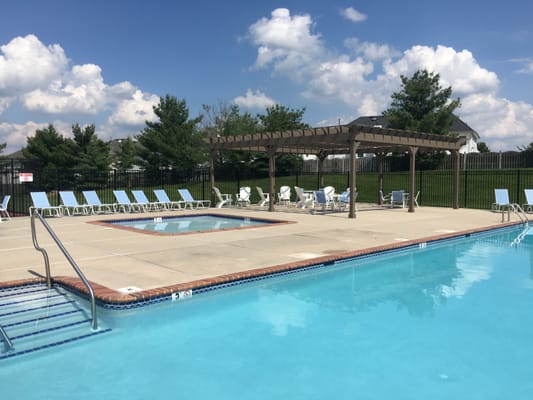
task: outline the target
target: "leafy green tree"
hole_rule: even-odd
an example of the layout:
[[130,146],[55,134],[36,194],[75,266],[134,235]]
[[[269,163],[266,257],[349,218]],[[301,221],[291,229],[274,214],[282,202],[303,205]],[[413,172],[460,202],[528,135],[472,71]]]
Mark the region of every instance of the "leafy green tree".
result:
[[146,121],[146,126],[138,137],[138,141],[141,146],[139,150],[140,162],[148,172],[156,173],[162,169],[171,169],[181,174],[185,174],[189,172],[201,162],[205,160],[205,147],[201,139],[197,126],[201,121],[201,117],[189,120],[189,111],[184,99],[179,101],[173,96],[167,95],[152,109],[160,121],[154,122]]
[[0,143],[0,161],[1,161],[5,159],[5,156],[3,155],[2,154],[7,145],[7,143]]
[[[26,146],[22,150],[24,157],[31,161],[35,161],[42,165],[41,184],[44,190],[49,190],[57,188],[59,177],[58,172],[72,169],[76,164],[75,150],[73,141],[64,137],[57,132],[54,126],[51,123],[47,128],[43,129],[37,130],[35,136],[28,138]],[[70,182],[65,183],[70,185]]]
[[72,130],[74,138],[77,163],[76,168],[82,171],[92,171],[96,170],[106,172],[109,170],[111,158],[110,157],[110,150],[108,146],[103,140],[99,139],[95,133],[95,125],[88,125],[82,128],[77,123],[73,125]]
[[134,142],[131,137],[127,137],[127,138],[121,141],[118,151],[115,155],[114,162],[117,169],[124,171],[130,169],[135,165],[137,157],[137,150]]
[[477,144],[477,148],[480,153],[488,153],[491,151],[485,142],[478,142]]
[[[309,125],[303,122],[303,117],[305,112],[305,108],[299,109],[291,109],[282,105],[277,104],[266,109],[266,114],[258,115],[262,130],[266,132],[283,131],[293,129],[298,129],[309,128]],[[301,168],[303,161],[302,157],[299,155],[284,154],[278,156],[276,162],[276,170],[281,174],[290,173]],[[268,172],[268,159],[264,156],[256,161],[262,162]]]
[[[449,131],[453,120],[453,113],[460,105],[460,99],[451,100],[452,87],[442,88],[440,84],[440,75],[426,70],[418,70],[411,78],[401,75],[402,86],[400,91],[392,94],[392,101],[390,106],[383,114],[387,121],[389,128],[446,135]],[[434,169],[446,155],[442,152],[417,152],[417,159],[418,168],[425,169]]]

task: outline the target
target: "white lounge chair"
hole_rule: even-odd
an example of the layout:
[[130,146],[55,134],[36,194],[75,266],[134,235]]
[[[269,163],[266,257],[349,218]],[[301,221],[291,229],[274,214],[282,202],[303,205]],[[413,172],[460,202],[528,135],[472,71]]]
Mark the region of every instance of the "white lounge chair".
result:
[[146,211],[148,210],[146,206],[132,202],[129,198],[125,190],[112,190],[116,200],[116,208],[119,212],[121,210],[124,212],[135,212]]
[[89,191],[81,191],[86,201],[86,203],[92,207],[93,212],[98,214],[103,213],[113,213],[116,211],[115,204],[110,204],[102,203],[99,198],[97,192],[93,190]]
[[132,193],[135,199],[136,203],[143,207],[149,211],[158,211],[165,207],[159,202],[153,202],[149,200],[143,190],[132,190]]
[[291,200],[291,190],[290,186],[281,186],[278,195],[278,203],[282,205],[289,205]]
[[299,208],[305,209],[307,207],[311,207],[313,206],[314,198],[311,194],[306,194],[302,188],[298,186],[294,186],[295,192],[296,194],[298,199],[296,203],[296,207]]
[[383,206],[387,206],[390,205],[390,199],[391,195],[390,194],[386,195],[385,196],[382,190],[379,190],[379,204]]
[[260,197],[260,199],[258,203],[258,205],[262,207],[269,203],[269,199],[270,199],[269,193],[264,193],[261,187],[257,186],[256,187],[256,188]]
[[160,204],[162,204],[164,208],[169,210],[172,209],[181,209],[181,206],[184,205],[184,201],[174,201],[170,199],[168,195],[164,189],[155,189],[154,193],[158,200]]
[[11,195],[5,195],[3,199],[2,203],[0,206],[0,223],[4,218],[1,216],[4,215],[6,220],[11,220],[10,215],[8,211],[8,204],[10,200]]
[[61,206],[63,214],[72,215],[88,215],[94,213],[92,206],[88,204],[79,204],[79,203],[73,191],[60,191],[59,194],[62,204]]
[[44,216],[47,212],[49,216],[55,216],[59,217],[63,216],[61,206],[53,206],[51,205],[45,192],[29,192],[33,203],[29,210],[31,215],[34,210],[38,213],[42,214]]
[[327,186],[323,188],[324,192],[324,193],[329,201],[334,201],[335,197],[335,188],[332,186]]
[[524,203],[522,208],[523,208],[524,211],[529,212],[533,211],[533,189],[524,189],[524,191],[526,199],[526,203]]
[[221,193],[219,189],[217,187],[213,187],[213,193],[214,191],[216,198],[217,196],[217,202],[215,206],[215,208],[221,208],[224,206],[228,206],[229,208],[232,204],[232,198],[231,194]]
[[250,203],[251,188],[247,186],[240,188],[239,192],[236,197],[236,202],[237,206],[245,207],[251,204]]
[[210,206],[211,201],[209,200],[198,200],[194,199],[192,195],[189,191],[188,189],[178,189],[178,191],[184,202],[185,209],[188,205],[191,209],[196,208],[205,208]]

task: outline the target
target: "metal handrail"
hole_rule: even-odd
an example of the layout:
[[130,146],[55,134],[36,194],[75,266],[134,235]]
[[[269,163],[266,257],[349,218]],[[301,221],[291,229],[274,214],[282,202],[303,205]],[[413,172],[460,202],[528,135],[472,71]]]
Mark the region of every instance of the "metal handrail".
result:
[[13,350],[14,348],[12,343],[10,339],[4,329],[2,325],[0,323],[0,335],[2,338],[6,346],[6,350],[9,351]]
[[92,316],[91,327],[92,330],[98,330],[98,325],[96,313],[96,302],[94,292],[90,284],[74,260],[68,252],[60,240],[53,231],[49,225],[37,210],[34,210],[31,215],[31,228],[33,244],[36,249],[42,253],[45,262],[46,280],[48,288],[51,288],[51,280],[50,267],[48,255],[45,249],[39,246],[37,239],[35,225],[35,216],[37,216],[43,225],[71,265],[87,289],[89,294],[90,299]]

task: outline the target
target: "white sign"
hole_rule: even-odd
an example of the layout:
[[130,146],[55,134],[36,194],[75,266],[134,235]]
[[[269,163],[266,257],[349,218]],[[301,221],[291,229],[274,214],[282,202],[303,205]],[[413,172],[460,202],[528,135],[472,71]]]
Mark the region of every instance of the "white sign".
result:
[[33,173],[19,173],[19,181],[20,183],[25,182],[33,182]]

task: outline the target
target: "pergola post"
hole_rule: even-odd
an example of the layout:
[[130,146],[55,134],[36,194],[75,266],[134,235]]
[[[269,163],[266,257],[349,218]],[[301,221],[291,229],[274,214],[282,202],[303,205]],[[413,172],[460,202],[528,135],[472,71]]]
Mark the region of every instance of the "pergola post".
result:
[[414,212],[415,210],[414,206],[415,186],[415,168],[416,154],[419,148],[415,146],[409,146],[410,161],[409,178],[409,207],[408,212]]
[[276,160],[276,147],[269,147],[267,152],[269,159],[269,212],[275,211],[275,182]]
[[326,152],[320,151],[318,155],[317,154],[318,160],[318,173],[319,177],[318,188],[322,188],[325,186],[324,183],[323,168],[324,162],[328,155]]
[[458,150],[454,150],[455,159],[454,166],[454,173],[453,196],[453,209],[459,209],[459,195],[460,173],[460,153]]
[[350,202],[349,209],[349,213],[348,218],[356,218],[355,203],[356,181],[356,153],[359,143],[355,141],[353,137],[350,137],[350,179],[349,190],[350,194],[349,196]]
[[210,158],[209,166],[210,188],[210,194],[211,204],[216,204],[215,194],[213,189],[215,185],[215,163],[217,152],[216,150],[212,149],[209,150]]
[[380,195],[380,192],[384,194],[383,189],[384,167],[384,163],[386,154],[384,153],[377,153],[378,165],[378,193],[376,193],[377,197],[377,204],[381,205],[382,199]]

